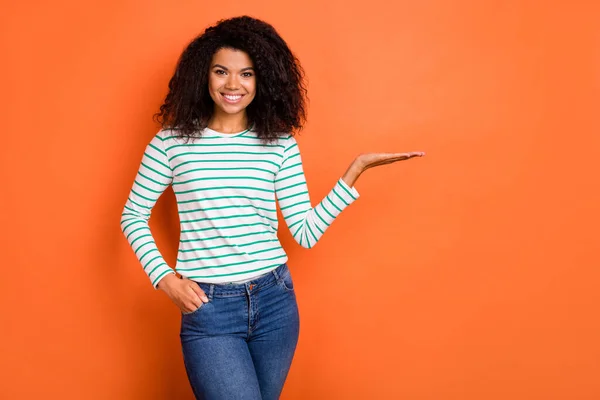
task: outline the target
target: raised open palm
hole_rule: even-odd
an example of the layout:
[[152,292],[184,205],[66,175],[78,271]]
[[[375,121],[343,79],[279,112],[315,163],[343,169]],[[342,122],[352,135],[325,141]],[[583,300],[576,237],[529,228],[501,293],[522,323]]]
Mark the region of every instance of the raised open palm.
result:
[[396,162],[405,160],[416,157],[422,157],[426,153],[422,152],[414,151],[415,152],[397,153],[370,153],[362,154],[357,157],[357,161],[362,167],[363,171],[369,168],[377,166]]
[[393,163],[399,161],[407,160],[412,158],[425,156],[425,152],[416,151],[411,152],[399,153],[367,153],[359,155],[350,166],[342,178],[349,186],[352,186],[361,174],[366,170],[373,167]]

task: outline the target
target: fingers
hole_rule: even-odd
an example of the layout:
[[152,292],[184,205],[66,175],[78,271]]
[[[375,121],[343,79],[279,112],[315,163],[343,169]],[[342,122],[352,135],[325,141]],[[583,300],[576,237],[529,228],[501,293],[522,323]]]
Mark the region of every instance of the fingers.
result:
[[404,153],[386,153],[380,154],[378,158],[372,164],[393,162],[405,160],[415,157],[420,157],[424,156],[425,152],[406,152]]
[[208,299],[205,293],[204,292],[197,283],[191,282],[190,286],[191,288],[194,292],[204,303],[208,302]]
[[194,296],[194,299],[188,303],[185,303],[184,306],[185,308],[181,310],[187,313],[188,313],[198,309],[204,305],[204,303],[196,296]]
[[364,165],[363,170],[382,165],[384,165],[400,161],[407,160],[414,157],[421,157],[425,155],[425,152],[415,151],[414,152],[396,153],[373,153],[367,154],[363,156],[364,160]]
[[190,285],[186,287],[189,290],[186,301],[184,299],[182,311],[185,313],[190,313],[198,309],[203,306],[203,304],[208,302],[208,299],[205,294],[202,290],[197,284],[190,280]]
[[399,161],[407,160],[411,158],[424,156],[425,152],[409,152],[407,153],[397,153],[388,158],[383,162],[388,163]]
[[406,159],[414,157],[421,157],[425,155],[426,154],[424,152],[416,151],[413,152],[399,153],[394,154],[393,157],[399,159],[399,160]]
[[399,154],[394,154],[373,162],[369,164],[369,167],[388,164],[396,162],[401,161],[407,160],[416,156],[410,156],[409,154],[405,153],[401,153]]

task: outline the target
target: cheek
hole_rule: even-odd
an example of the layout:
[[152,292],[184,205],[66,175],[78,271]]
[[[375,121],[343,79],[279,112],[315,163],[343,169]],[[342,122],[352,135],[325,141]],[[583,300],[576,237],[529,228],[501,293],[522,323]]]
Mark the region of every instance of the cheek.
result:
[[218,86],[217,87],[217,82],[215,82],[215,79],[211,76],[208,81],[208,88],[211,93],[212,94]]
[[219,101],[218,100],[217,96],[220,86],[218,80],[211,77],[208,82],[208,89],[210,96],[213,100],[215,102]]
[[248,92],[251,96],[252,98],[255,96],[256,92],[256,82],[254,81],[252,82],[248,82],[248,85],[247,83],[246,88]]

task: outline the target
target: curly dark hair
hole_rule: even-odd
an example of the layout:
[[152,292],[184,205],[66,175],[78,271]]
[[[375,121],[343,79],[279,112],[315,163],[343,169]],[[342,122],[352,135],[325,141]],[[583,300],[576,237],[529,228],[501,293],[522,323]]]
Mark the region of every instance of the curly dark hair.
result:
[[172,129],[178,137],[199,138],[202,131],[207,125],[214,112],[214,103],[208,91],[208,76],[213,55],[220,49],[229,48],[246,52],[253,62],[256,75],[256,96],[246,109],[248,123],[261,139],[266,142],[274,141],[283,134],[294,134],[294,130],[301,130],[306,119],[306,109],[307,92],[304,80],[304,71],[295,55],[291,51],[285,42],[271,25],[263,21],[247,16],[242,16],[219,21],[216,25],[208,27],[205,31],[190,42],[179,58],[174,74],[169,83],[169,91],[158,113],[154,114],[154,120],[160,123],[164,129]]

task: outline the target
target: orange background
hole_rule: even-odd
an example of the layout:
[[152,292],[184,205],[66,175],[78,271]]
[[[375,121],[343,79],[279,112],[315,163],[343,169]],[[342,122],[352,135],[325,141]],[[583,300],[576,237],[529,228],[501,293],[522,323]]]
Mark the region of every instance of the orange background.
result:
[[[119,218],[147,142],[159,128],[150,119],[162,101],[179,54],[194,36],[218,19],[246,13],[272,22],[302,61],[309,79],[309,123],[299,139],[313,204],[322,199],[358,152],[424,150],[427,157],[367,171],[356,185],[362,197],[341,215],[314,250],[301,249],[283,224],[280,235],[290,257],[302,318],[299,344],[282,399],[600,399],[600,288],[598,228],[600,224],[598,172],[600,83],[600,3],[593,1],[326,1],[285,2],[277,1],[76,1],[3,3],[2,42],[2,87],[3,133],[0,157],[2,248],[0,374],[3,399],[192,399],[180,354],[178,310],[162,292],[153,290],[119,228]],[[179,229],[173,192],[169,190],[159,201],[150,223],[168,262],[174,266]]]

